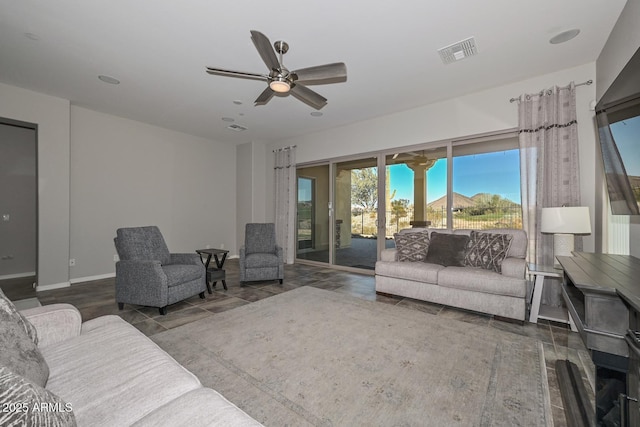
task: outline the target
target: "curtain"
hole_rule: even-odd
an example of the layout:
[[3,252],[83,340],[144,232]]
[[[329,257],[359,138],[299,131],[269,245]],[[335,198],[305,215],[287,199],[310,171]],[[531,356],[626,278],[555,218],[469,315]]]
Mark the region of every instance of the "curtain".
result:
[[283,255],[285,263],[290,264],[294,264],[295,248],[296,182],[296,173],[295,146],[274,150],[275,158],[274,174],[275,180],[275,220],[276,236],[278,244],[283,248]]
[[[539,218],[543,207],[580,206],[578,139],[575,100],[575,86],[573,82],[567,87],[554,87],[536,94],[522,95],[518,101],[520,158],[521,164],[521,187],[523,218],[523,227],[529,238],[528,261],[545,265],[553,265],[553,235],[540,233]],[[562,297],[558,280],[551,286],[545,285],[542,300],[543,305],[562,306]],[[576,236],[575,249],[582,250],[582,239]]]

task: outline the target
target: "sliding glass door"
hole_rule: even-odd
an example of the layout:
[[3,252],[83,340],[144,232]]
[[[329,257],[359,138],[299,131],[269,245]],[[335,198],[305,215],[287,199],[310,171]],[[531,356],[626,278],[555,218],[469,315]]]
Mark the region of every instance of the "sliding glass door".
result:
[[378,230],[380,224],[378,210],[378,188],[379,182],[377,157],[372,157],[335,163],[334,168],[334,249],[333,264],[342,266],[373,270],[378,256]]
[[329,165],[320,165],[318,166],[297,168],[297,215],[296,232],[297,236],[296,257],[300,259],[329,263],[329,213]]

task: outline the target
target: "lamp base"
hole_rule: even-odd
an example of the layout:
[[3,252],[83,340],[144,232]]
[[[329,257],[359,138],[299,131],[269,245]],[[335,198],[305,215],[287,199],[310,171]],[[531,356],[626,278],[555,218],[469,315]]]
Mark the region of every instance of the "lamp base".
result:
[[573,256],[574,244],[574,234],[554,234],[554,267],[559,268],[561,267],[556,257],[559,256]]

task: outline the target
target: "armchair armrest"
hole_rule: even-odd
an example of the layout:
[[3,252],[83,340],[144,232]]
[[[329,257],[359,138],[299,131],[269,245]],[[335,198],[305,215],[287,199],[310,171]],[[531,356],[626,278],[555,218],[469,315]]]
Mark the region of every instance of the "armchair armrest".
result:
[[194,253],[170,253],[170,264],[188,264],[203,265],[199,254]]
[[27,309],[20,312],[36,327],[38,338],[38,347],[43,348],[61,342],[80,335],[82,320],[80,312],[73,306],[69,304],[54,304]]
[[501,268],[502,270],[502,275],[516,278],[521,279],[525,279],[526,264],[526,260],[521,258],[508,257],[503,260]]
[[386,248],[388,249],[383,249],[381,252],[381,261],[397,261],[397,250],[394,248]]
[[121,260],[116,263],[116,286],[115,293],[116,301],[133,304],[150,305],[159,304],[156,306],[162,306],[166,305],[168,290],[168,279],[158,260]]

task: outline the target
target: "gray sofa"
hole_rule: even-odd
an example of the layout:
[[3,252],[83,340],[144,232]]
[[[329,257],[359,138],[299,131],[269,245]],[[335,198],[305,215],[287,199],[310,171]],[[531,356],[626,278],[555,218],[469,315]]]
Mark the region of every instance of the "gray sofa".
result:
[[[375,267],[375,276],[376,292],[406,297],[523,321],[526,315],[527,282],[525,278],[526,264],[525,258],[528,242],[526,234],[523,230],[507,229],[476,230],[479,232],[511,235],[511,242],[502,264],[500,273],[481,268],[466,266],[446,266],[425,262],[398,261],[397,249],[385,249]],[[400,234],[427,231],[431,237],[433,232],[451,234],[471,235],[471,230],[427,229],[403,229]]]
[[[36,328],[38,340],[37,348],[48,367],[48,377],[46,381],[46,391],[57,395],[71,409],[78,426],[155,426],[164,425],[192,427],[199,426],[255,426],[260,424],[214,390],[203,387],[198,379],[152,341],[135,328],[117,316],[104,316],[82,323],[80,313],[73,306],[66,304],[55,304],[22,311],[23,316]],[[44,425],[40,419],[37,425]]]

